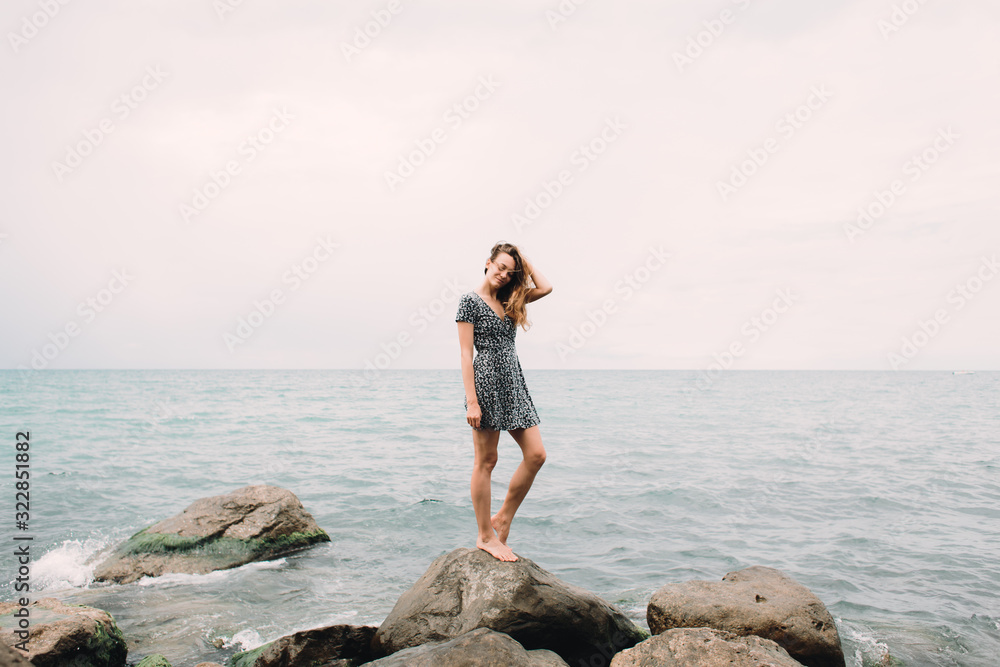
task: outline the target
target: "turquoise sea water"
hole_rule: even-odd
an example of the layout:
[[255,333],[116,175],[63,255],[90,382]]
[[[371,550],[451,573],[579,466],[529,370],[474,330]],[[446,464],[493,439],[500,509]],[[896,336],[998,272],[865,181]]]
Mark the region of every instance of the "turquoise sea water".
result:
[[[696,371],[525,371],[549,457],[514,520],[509,542],[516,553],[617,605],[643,628],[648,597],[664,583],[717,578],[755,563],[782,569],[815,592],[836,618],[850,666],[882,664],[887,653],[910,665],[1000,665],[1000,372],[938,372],[730,371],[701,389]],[[476,534],[469,489],[473,453],[459,370],[387,371],[368,378],[360,371],[0,371],[0,424],[8,445],[0,477],[9,512],[0,538],[14,544],[14,433],[31,431],[32,594],[111,610],[129,641],[130,662],[159,651],[177,665],[216,660],[291,632],[335,623],[378,624],[436,556],[460,546],[474,547]],[[170,575],[122,586],[91,583],[92,558],[146,525],[179,512],[192,501],[256,482],[291,489],[333,540],[285,558],[206,575]],[[493,477],[493,510],[499,507],[521,452],[504,432]],[[15,558],[0,557],[0,600],[14,599]]]

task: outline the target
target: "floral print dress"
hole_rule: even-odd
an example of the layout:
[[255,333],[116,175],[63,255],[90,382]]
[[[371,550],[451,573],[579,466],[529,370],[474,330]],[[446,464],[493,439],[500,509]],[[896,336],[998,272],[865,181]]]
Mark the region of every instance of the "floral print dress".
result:
[[[475,389],[481,411],[480,430],[506,430],[529,427],[541,423],[526,385],[515,347],[516,325],[506,313],[502,320],[479,294],[474,291],[461,295],[455,320],[469,322],[474,325],[474,346],[476,353],[473,362]],[[469,404],[465,398],[466,411]]]

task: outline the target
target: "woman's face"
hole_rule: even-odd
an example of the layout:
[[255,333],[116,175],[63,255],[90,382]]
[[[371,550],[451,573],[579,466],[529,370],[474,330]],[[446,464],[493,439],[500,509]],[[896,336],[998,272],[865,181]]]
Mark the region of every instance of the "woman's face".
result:
[[488,277],[495,287],[499,289],[508,283],[512,279],[515,268],[515,261],[509,254],[501,252],[491,263],[491,270]]

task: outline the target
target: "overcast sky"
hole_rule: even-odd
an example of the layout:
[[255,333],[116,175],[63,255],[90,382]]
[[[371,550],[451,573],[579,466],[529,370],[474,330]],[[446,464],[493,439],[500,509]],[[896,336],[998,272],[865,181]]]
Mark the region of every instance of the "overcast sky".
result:
[[992,0],[937,2],[763,0],[473,3],[454,0],[342,2],[6,0],[3,7],[0,239],[1,368],[458,368],[457,295],[478,288],[489,248],[500,239],[516,243],[555,287],[553,293],[529,306],[530,331],[518,330],[517,348],[524,368],[737,369],[1000,369],[1000,226],[1000,40],[1000,6]]

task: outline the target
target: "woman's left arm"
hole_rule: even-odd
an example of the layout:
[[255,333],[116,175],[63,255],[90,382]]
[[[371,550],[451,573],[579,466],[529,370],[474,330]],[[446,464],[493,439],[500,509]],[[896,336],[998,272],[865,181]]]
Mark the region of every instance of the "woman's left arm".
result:
[[553,288],[551,284],[529,260],[529,264],[533,268],[530,276],[536,287],[528,292],[526,300],[529,303],[543,297],[551,292]]

